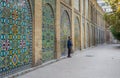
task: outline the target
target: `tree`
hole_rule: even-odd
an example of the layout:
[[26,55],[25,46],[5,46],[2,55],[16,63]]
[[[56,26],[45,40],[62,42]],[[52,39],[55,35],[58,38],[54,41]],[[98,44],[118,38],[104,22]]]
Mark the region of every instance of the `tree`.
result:
[[111,7],[113,11],[110,13],[106,13],[104,14],[104,18],[110,26],[111,27],[109,27],[111,31],[116,39],[120,40],[120,0],[105,0],[105,2],[109,4]]
[[114,37],[120,41],[120,32],[117,32],[115,28],[116,27],[112,27],[110,28],[112,33],[113,33]]

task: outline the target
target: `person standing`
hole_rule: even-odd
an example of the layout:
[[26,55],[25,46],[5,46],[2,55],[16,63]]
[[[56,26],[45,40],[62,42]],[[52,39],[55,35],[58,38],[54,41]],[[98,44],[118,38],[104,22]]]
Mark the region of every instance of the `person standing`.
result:
[[67,55],[68,58],[72,56],[71,55],[70,56],[73,44],[72,43],[71,38],[72,37],[68,36],[67,44],[68,52],[68,57]]

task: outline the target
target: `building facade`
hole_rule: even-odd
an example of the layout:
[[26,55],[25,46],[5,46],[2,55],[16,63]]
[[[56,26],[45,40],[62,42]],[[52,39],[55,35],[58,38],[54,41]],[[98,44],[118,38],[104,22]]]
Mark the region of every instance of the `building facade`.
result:
[[[104,13],[102,9],[98,5],[96,1],[97,0],[0,0],[0,40],[0,44],[1,48],[0,49],[0,76],[2,77],[29,68],[33,66],[39,65],[46,62],[54,59],[58,59],[62,57],[67,55],[67,37],[70,36],[72,37],[73,47],[73,51],[81,50],[94,46],[105,43],[105,41],[110,39],[106,39],[106,31],[105,27],[106,23],[103,19],[103,15]],[[107,35],[109,35],[108,32]]]

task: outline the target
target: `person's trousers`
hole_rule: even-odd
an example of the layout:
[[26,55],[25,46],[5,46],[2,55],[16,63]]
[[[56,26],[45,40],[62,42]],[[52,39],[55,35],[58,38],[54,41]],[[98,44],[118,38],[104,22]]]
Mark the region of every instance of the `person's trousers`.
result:
[[71,52],[71,48],[68,48],[68,57],[71,57],[71,54],[70,56]]

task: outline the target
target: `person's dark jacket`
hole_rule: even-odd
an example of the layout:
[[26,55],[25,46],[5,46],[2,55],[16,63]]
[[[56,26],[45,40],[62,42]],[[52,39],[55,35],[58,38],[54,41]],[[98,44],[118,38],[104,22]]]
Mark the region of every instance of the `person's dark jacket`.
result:
[[67,42],[67,48],[71,48],[72,46],[72,42],[73,41],[69,40]]

